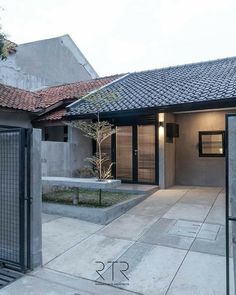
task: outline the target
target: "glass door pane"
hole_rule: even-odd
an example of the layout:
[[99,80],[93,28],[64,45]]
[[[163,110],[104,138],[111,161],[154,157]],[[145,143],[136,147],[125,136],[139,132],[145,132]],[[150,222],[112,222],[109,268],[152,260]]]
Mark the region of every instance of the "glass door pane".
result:
[[117,127],[116,134],[116,178],[119,179],[128,181],[132,181],[133,170],[132,163],[133,162],[132,155],[132,126],[119,126],[121,127]]
[[151,183],[155,183],[155,126],[153,125],[140,125],[137,130],[138,134],[138,181],[141,182]]

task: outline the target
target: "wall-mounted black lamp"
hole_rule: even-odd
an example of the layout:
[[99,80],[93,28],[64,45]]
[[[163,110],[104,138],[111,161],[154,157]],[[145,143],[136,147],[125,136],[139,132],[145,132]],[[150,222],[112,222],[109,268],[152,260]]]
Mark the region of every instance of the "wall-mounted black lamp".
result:
[[159,127],[164,127],[164,122],[162,121],[159,122]]
[[179,125],[175,123],[167,123],[166,126],[166,136],[169,138],[179,137]]

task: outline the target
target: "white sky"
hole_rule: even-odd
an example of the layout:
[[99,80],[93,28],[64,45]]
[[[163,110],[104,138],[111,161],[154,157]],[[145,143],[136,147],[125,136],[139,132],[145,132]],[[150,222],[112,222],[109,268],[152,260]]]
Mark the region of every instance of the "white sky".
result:
[[1,13],[1,21],[4,31],[9,35],[10,39],[18,44],[57,36],[66,34],[70,35],[95,69],[102,76],[112,74],[150,69],[173,65],[207,60],[231,56],[236,56],[236,0],[0,0],[0,5],[5,9]]

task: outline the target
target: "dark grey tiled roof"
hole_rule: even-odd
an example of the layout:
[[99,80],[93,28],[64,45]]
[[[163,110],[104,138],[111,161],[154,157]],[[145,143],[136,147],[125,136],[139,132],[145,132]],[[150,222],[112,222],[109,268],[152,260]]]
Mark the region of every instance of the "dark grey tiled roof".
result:
[[[106,112],[166,106],[183,104],[184,103],[192,103],[223,99],[234,98],[236,103],[236,57],[206,62],[191,64],[154,70],[132,73],[106,86],[98,91],[99,97],[106,96],[111,93],[116,94],[118,98],[111,101],[104,100],[101,104],[101,112]],[[90,114],[96,111],[88,100],[84,99],[76,103],[68,109],[68,115]]]

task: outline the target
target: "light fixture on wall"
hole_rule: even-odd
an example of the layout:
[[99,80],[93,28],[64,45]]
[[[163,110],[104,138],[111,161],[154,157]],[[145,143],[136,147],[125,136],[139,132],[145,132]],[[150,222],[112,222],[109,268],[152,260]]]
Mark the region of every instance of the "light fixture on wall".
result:
[[159,123],[159,127],[164,128],[164,113],[159,113],[158,119]]

